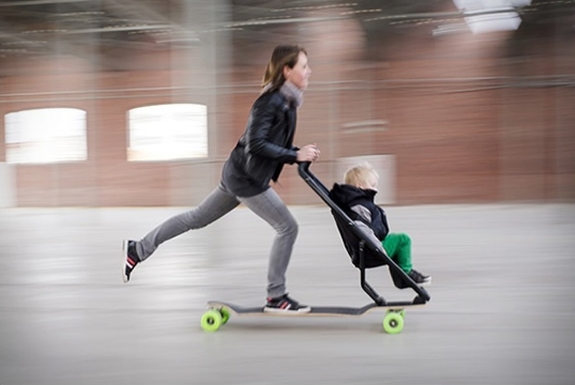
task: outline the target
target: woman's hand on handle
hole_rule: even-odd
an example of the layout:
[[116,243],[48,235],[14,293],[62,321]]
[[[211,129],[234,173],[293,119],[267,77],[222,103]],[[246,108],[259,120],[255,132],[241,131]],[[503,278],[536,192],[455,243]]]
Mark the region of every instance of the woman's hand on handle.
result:
[[303,146],[297,153],[297,162],[314,162],[319,158],[320,152],[320,151],[316,145],[317,144],[310,144]]

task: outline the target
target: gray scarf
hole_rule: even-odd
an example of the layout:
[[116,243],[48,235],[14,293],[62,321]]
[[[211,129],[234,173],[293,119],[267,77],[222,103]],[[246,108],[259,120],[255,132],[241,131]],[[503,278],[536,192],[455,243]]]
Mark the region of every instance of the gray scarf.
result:
[[[298,109],[303,103],[303,91],[298,88],[292,83],[286,80],[279,89],[280,94],[281,94],[286,98],[288,102],[292,103]],[[268,83],[262,90],[262,94],[268,91],[271,87],[271,83]]]

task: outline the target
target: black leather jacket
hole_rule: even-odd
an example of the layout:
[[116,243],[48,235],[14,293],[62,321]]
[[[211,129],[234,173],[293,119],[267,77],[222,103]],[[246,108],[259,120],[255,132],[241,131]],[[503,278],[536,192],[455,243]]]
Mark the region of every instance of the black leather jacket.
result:
[[239,196],[252,196],[264,191],[268,188],[271,180],[277,181],[285,163],[292,164],[296,161],[298,148],[292,145],[296,126],[296,107],[290,103],[283,95],[276,91],[262,94],[256,100],[251,109],[245,132],[237,143],[224,167],[222,178],[225,187],[231,192]]

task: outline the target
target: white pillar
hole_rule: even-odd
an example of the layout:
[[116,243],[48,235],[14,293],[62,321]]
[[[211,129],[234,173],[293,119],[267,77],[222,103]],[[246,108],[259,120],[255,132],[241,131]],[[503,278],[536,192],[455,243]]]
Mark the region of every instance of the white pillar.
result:
[[14,166],[0,161],[0,208],[12,207],[16,206],[16,186],[15,173]]

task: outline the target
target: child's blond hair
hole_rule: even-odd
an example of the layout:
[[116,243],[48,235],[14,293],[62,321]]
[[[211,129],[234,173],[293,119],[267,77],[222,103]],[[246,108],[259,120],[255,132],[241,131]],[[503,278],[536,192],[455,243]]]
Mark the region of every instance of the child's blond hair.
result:
[[369,186],[370,177],[375,178],[376,182],[379,180],[379,176],[375,169],[367,162],[361,162],[346,171],[344,175],[344,183],[350,185],[361,188],[364,187]]

